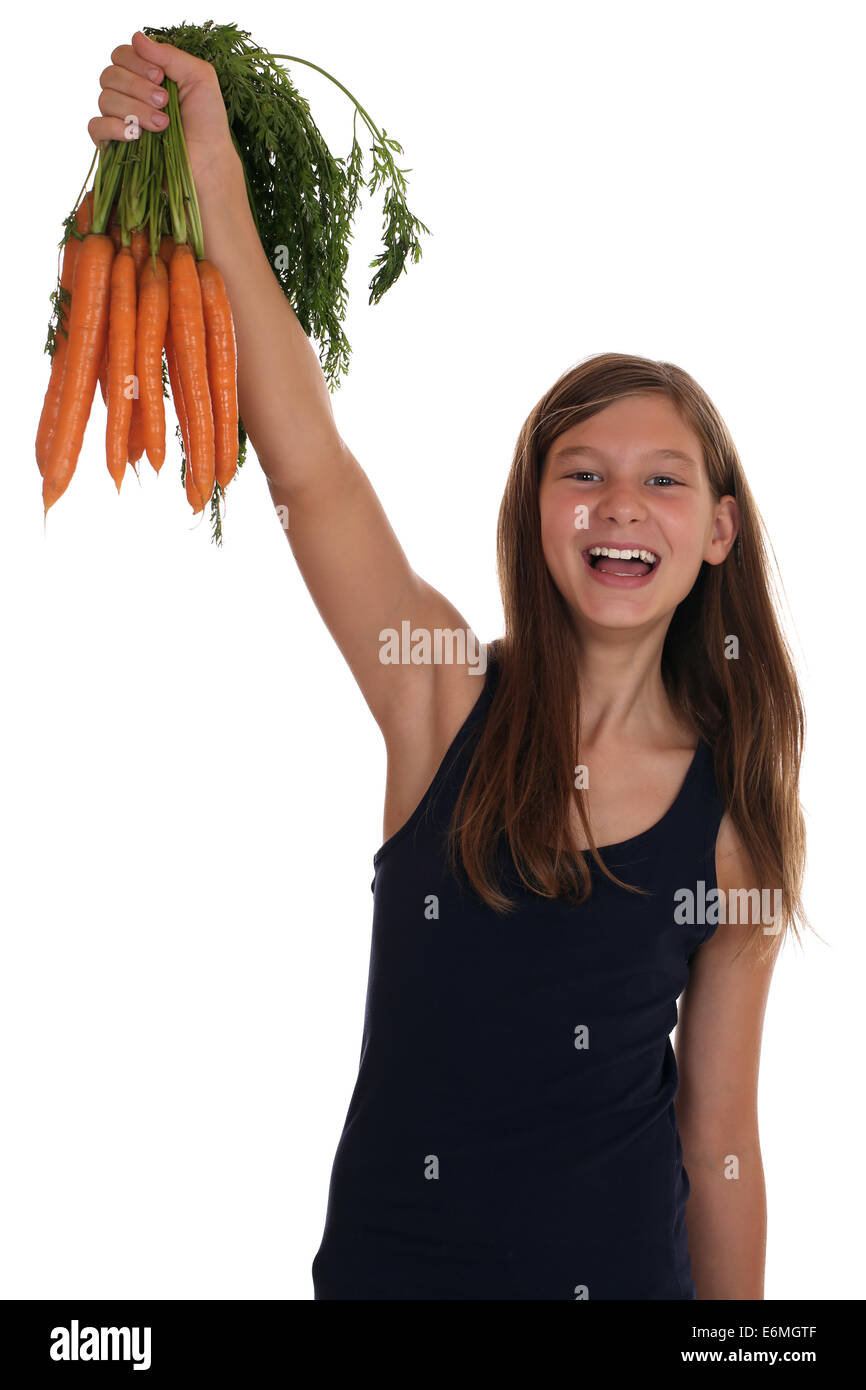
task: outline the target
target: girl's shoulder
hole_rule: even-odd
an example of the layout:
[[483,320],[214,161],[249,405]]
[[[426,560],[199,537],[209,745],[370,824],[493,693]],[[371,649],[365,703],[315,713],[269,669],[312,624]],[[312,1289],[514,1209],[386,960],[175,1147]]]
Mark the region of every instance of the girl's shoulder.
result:
[[405,737],[391,739],[388,749],[388,764],[382,839],[387,843],[409,820],[430,788],[453,743],[470,720],[481,716],[491,697],[497,673],[488,647],[481,646],[477,662],[444,664],[437,668],[433,689],[433,702],[425,720],[405,730]]

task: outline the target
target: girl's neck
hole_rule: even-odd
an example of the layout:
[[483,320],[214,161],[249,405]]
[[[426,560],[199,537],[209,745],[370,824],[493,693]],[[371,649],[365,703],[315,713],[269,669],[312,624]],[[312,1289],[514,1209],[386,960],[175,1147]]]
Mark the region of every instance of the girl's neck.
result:
[[579,642],[580,716],[580,741],[582,749],[631,746],[636,749],[663,746],[689,738],[690,733],[672,707],[663,683],[661,665],[664,635],[651,634],[643,636],[621,632],[599,638],[582,635]]

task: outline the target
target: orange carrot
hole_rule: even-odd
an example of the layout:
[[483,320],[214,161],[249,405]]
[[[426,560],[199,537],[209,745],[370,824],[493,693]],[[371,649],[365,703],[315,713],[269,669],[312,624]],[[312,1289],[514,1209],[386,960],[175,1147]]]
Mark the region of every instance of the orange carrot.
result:
[[[110,381],[109,358],[109,343],[107,334],[104,356],[100,371],[100,387],[104,403],[108,406],[108,394]],[[120,224],[112,221],[107,230],[111,237],[116,252],[120,249],[122,242],[122,234]]]
[[[144,433],[141,396],[139,383],[135,381],[136,389],[132,403],[132,412],[128,440],[128,461],[133,464],[137,463],[144,451]],[[149,252],[149,238],[142,228],[132,231],[130,241],[132,254],[136,269],[136,282],[141,268]]]
[[222,489],[226,488],[236,472],[238,449],[238,417],[236,340],[229,301],[221,271],[211,262],[203,258],[196,265],[201,288],[206,337],[207,366],[213,413],[215,440],[215,479]]
[[[36,437],[36,456],[40,474],[44,475],[45,461],[53,436],[59,402],[68,343],[69,305],[61,302],[55,348],[51,363],[51,370]],[[61,289],[72,292],[75,272],[81,241],[78,236],[71,234],[64,246],[60,283]],[[90,230],[93,194],[91,189],[84,196],[76,212],[75,227],[82,237]]]
[[141,267],[149,254],[149,236],[141,227],[131,232],[130,239],[131,250],[136,267],[136,274],[140,272]]
[[45,514],[66,490],[75,470],[94,396],[108,323],[111,270],[115,249],[110,236],[89,232],[81,244],[76,268],[70,317],[67,354],[54,433],[46,460],[43,478],[43,499]]
[[194,254],[189,245],[185,243],[176,245],[169,268],[170,323],[188,423],[189,445],[187,468],[191,475],[187,492],[189,498],[191,488],[194,497],[193,508],[195,512],[202,510],[212,495],[215,477],[215,449],[214,424],[208,379],[205,329],[201,292]]
[[130,424],[127,441],[127,459],[130,464],[136,465],[144,451],[143,421],[141,405],[136,378],[132,400]]
[[[107,336],[104,359],[100,373],[100,387],[104,402],[108,407],[108,394],[110,378],[109,365],[109,345]],[[111,236],[116,252],[122,244],[122,236],[120,224],[112,221],[106,232]]]
[[106,432],[106,454],[108,470],[119,492],[127,464],[128,435],[132,411],[132,389],[134,385],[136,337],[136,293],[135,266],[130,247],[120,246],[114,257],[111,276],[108,345],[109,374],[108,413]]
[[[185,468],[184,477],[188,499],[192,506],[196,506],[196,495],[190,493],[190,472],[187,464],[189,449],[187,418],[182,396],[182,392],[169,322],[166,326],[164,345],[171,394],[183,441]],[[160,241],[159,254],[168,270],[176,243],[171,234],[163,234]]]
[[158,473],[165,459],[165,420],[162,378],[162,356],[169,311],[168,271],[163,260],[149,255],[141,267],[138,280],[138,307],[135,340],[135,369],[139,384],[144,438],[148,459]]
[[196,488],[191,469],[187,460],[184,481],[187,500],[192,508],[195,515],[203,510],[200,495]]
[[202,510],[200,497],[194,486],[192,474],[189,465],[189,429],[178,365],[169,323],[166,330],[165,348],[170,387],[183,443],[185,465],[184,472],[184,483],[187,500],[195,512]]

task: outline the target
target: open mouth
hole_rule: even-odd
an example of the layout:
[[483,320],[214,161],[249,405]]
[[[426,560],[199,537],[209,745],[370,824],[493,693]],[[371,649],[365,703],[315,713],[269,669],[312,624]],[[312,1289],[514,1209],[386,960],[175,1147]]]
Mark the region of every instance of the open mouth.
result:
[[661,563],[661,557],[656,553],[645,548],[619,549],[613,547],[591,546],[582,551],[582,558],[594,582],[608,588],[627,590],[639,588],[651,583]]
[[594,572],[620,578],[644,578],[654,571],[660,563],[660,558],[655,552],[645,548],[627,548],[619,549],[611,547],[594,546],[586,549],[583,553],[585,561]]

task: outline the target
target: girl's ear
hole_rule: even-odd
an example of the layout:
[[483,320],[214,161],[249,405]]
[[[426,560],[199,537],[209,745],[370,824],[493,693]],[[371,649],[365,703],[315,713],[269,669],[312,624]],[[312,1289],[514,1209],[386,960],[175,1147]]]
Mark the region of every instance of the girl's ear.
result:
[[704,559],[713,565],[722,563],[732,548],[739,531],[739,510],[736,498],[732,495],[727,495],[721,498],[716,508],[711,538]]

